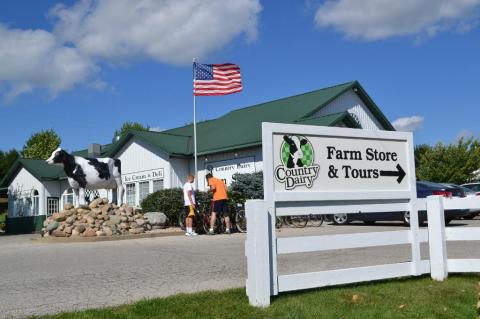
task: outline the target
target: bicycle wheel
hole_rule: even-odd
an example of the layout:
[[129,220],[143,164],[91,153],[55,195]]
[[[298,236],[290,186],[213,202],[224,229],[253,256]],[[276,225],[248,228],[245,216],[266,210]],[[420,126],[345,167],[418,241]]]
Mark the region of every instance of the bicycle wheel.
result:
[[324,220],[324,216],[322,215],[315,215],[311,214],[310,216],[309,214],[308,223],[313,227],[319,227],[323,224]]
[[300,215],[296,216],[290,216],[290,220],[293,226],[297,228],[304,228],[306,225],[308,221],[308,217],[304,215]]
[[239,232],[244,233],[247,231],[247,224],[246,220],[245,211],[242,209],[238,209],[235,215],[235,223],[236,227]]
[[275,225],[276,229],[280,229],[282,227],[284,223],[282,217],[276,217],[276,220]]
[[182,230],[186,230],[185,225],[186,214],[183,210],[178,216],[178,224]]

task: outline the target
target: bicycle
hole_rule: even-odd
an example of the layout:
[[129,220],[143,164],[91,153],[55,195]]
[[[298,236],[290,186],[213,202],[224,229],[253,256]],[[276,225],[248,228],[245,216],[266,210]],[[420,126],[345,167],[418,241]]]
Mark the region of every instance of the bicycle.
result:
[[[198,203],[196,213],[193,219],[193,223],[192,227],[196,232],[201,233],[208,233],[210,227],[211,207],[211,202]],[[215,227],[216,233],[223,233],[225,229],[224,228],[224,220],[223,216],[216,219]],[[182,230],[185,230],[185,222],[187,215],[186,211],[182,211],[179,215],[178,219],[178,223]]]
[[231,219],[234,224],[236,228],[239,232],[244,233],[247,231],[247,224],[245,210],[244,205],[240,203],[236,203],[236,209],[231,209],[232,213],[232,217]]

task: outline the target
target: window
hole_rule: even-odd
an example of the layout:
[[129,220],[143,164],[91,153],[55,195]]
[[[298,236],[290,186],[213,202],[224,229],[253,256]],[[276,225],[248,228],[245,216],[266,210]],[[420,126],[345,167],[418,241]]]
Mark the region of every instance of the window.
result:
[[74,204],[74,192],[72,188],[68,188],[64,193],[62,196],[62,206],[64,207],[66,203],[69,203]]
[[32,215],[34,216],[38,216],[39,214],[39,193],[37,190],[33,190],[32,193]]
[[145,197],[147,197],[150,192],[149,191],[149,182],[147,181],[145,182],[140,182],[139,185],[139,199],[140,203],[142,202]]
[[164,189],[164,183],[163,179],[161,180],[153,180],[153,192],[154,192]]
[[57,197],[48,197],[47,200],[47,216],[50,216],[55,213],[59,211],[59,198]]
[[126,201],[129,206],[135,206],[136,204],[136,193],[135,184],[133,183],[129,184],[126,184]]

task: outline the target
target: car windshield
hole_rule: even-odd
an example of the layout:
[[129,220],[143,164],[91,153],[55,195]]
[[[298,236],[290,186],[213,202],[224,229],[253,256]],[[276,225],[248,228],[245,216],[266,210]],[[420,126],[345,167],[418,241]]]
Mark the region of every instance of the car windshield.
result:
[[471,190],[476,192],[480,191],[480,184],[468,184],[466,185],[462,185],[465,187]]

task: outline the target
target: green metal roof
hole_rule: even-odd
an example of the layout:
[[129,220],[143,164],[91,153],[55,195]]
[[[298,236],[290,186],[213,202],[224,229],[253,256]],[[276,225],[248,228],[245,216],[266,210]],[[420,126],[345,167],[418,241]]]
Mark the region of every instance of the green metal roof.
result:
[[13,179],[21,168],[23,167],[35,177],[40,180],[57,180],[65,176],[62,166],[49,165],[42,159],[30,159],[18,158],[12,166],[8,171],[4,177],[0,182],[0,187],[8,187],[9,184]]
[[304,119],[296,120],[295,123],[298,124],[306,125],[329,126],[333,126],[341,122],[342,122],[351,128],[361,128],[361,125],[347,112],[341,112],[337,113],[331,114],[325,116],[317,117],[311,117]]
[[192,154],[190,150],[193,146],[192,138],[188,136],[179,135],[161,132],[131,130],[129,130],[111,147],[107,155],[109,156],[113,156],[133,137],[154,147],[164,153],[175,156],[188,156]]

